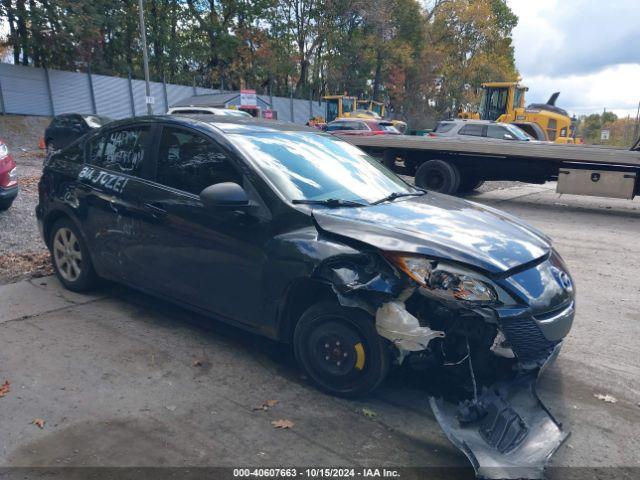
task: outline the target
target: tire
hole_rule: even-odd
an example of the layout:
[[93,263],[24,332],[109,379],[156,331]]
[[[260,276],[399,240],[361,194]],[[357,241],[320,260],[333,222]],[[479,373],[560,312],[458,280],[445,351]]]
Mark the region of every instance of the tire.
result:
[[430,160],[423,163],[417,170],[415,176],[415,182],[417,186],[432,191],[447,194],[455,194],[458,190],[460,183],[460,175],[457,167],[447,162],[440,160]]
[[458,192],[461,193],[469,193],[477,189],[484,184],[484,180],[480,180],[477,176],[468,174],[461,174],[460,185],[459,183]]
[[382,162],[386,167],[392,171],[395,171],[396,167],[396,156],[397,156],[394,151],[390,150],[385,150],[383,153],[383,157]]
[[389,343],[377,334],[373,318],[361,309],[344,307],[332,302],[322,302],[314,305],[304,312],[295,328],[293,342],[295,356],[301,367],[320,389],[333,395],[345,397],[355,397],[364,396],[374,391],[385,379],[389,369],[390,359]]
[[51,229],[49,245],[50,245],[52,265],[56,276],[67,289],[78,292],[84,292],[93,289],[98,284],[98,279],[91,261],[90,254],[87,248],[83,237],[73,222],[67,218],[62,218],[55,222]]

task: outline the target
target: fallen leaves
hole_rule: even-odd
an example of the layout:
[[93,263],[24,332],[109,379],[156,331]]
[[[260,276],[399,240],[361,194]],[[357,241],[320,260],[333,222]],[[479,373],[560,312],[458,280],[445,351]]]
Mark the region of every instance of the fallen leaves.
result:
[[30,251],[0,255],[0,280],[9,282],[31,277],[37,278],[53,274],[50,258],[50,253],[46,250],[40,251]]
[[8,380],[7,379],[0,387],[0,398],[4,397],[6,394],[10,392],[10,384]]
[[37,426],[41,429],[43,429],[45,425],[46,421],[40,418],[35,418],[31,423]]
[[271,422],[274,428],[281,429],[288,429],[292,428],[295,424],[295,423],[289,420],[285,419],[278,419],[280,420],[275,420]]
[[613,396],[608,394],[603,394],[597,393],[599,394],[594,394],[594,397],[607,403],[611,403],[613,404],[617,403],[617,399]]
[[278,403],[278,400],[266,400],[260,405],[253,407],[254,412],[255,411],[259,410],[263,411],[267,411]]

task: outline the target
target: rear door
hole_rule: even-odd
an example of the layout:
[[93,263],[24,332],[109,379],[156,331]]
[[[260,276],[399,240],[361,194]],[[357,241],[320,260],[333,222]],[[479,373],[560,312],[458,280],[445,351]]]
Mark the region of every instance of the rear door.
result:
[[460,135],[466,136],[481,137],[485,135],[486,125],[478,124],[467,124],[461,128],[458,133]]
[[141,192],[139,186],[152,167],[149,163],[147,153],[152,135],[152,127],[148,125],[134,124],[110,130],[93,137],[87,143],[87,160],[78,177],[79,183],[84,192],[88,215],[85,224],[85,228],[99,273],[109,277],[130,281],[124,262],[126,255],[136,241],[135,234],[141,223],[141,219],[145,212],[141,210],[139,196]]
[[[264,260],[263,250],[265,242],[270,238],[270,223],[267,209],[238,168],[232,154],[208,136],[188,128],[166,125],[162,128],[154,156],[157,165],[155,180],[144,188],[144,202],[142,206],[147,211],[140,229],[136,231],[138,245],[126,262],[134,271],[130,274],[147,275],[142,282],[162,294],[241,323],[254,324],[259,323],[258,313],[261,302],[261,278]],[[249,214],[242,211],[215,211],[204,207],[199,198],[199,193],[208,186],[223,182],[234,182],[243,186],[253,201],[261,205],[258,210]]]

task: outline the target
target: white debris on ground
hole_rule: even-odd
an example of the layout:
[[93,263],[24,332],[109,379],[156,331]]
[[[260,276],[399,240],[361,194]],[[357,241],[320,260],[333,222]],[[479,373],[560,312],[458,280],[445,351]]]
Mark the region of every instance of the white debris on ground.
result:
[[611,395],[607,394],[603,394],[597,393],[598,394],[594,394],[594,397],[607,403],[611,403],[613,404],[617,403],[617,399]]

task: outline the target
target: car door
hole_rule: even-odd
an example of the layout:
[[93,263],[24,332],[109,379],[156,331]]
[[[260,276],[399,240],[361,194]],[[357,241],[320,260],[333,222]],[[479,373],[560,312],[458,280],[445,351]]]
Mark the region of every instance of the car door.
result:
[[[264,261],[264,246],[270,237],[268,211],[247,179],[242,175],[230,153],[207,135],[188,128],[165,125],[160,133],[155,156],[156,162],[155,182],[150,182],[144,189],[144,207],[149,212],[144,218],[142,228],[136,233],[141,240],[138,249],[127,251],[127,263],[138,272],[147,272],[146,285],[153,285],[157,292],[240,323],[260,324],[261,280]],[[203,206],[198,194],[208,186],[222,182],[233,182],[242,185],[258,207],[250,214],[244,211],[212,210]]]
[[106,276],[131,283],[135,283],[128,275],[124,264],[125,252],[137,241],[134,237],[141,222],[141,218],[146,212],[140,208],[140,202],[137,196],[141,193],[138,185],[152,168],[147,159],[148,146],[152,136],[152,128],[148,125],[133,124],[126,126],[108,130],[89,139],[87,147],[87,160],[78,177],[80,187],[84,192],[84,200],[87,210],[87,214],[84,229],[89,241],[92,257],[99,272]]

